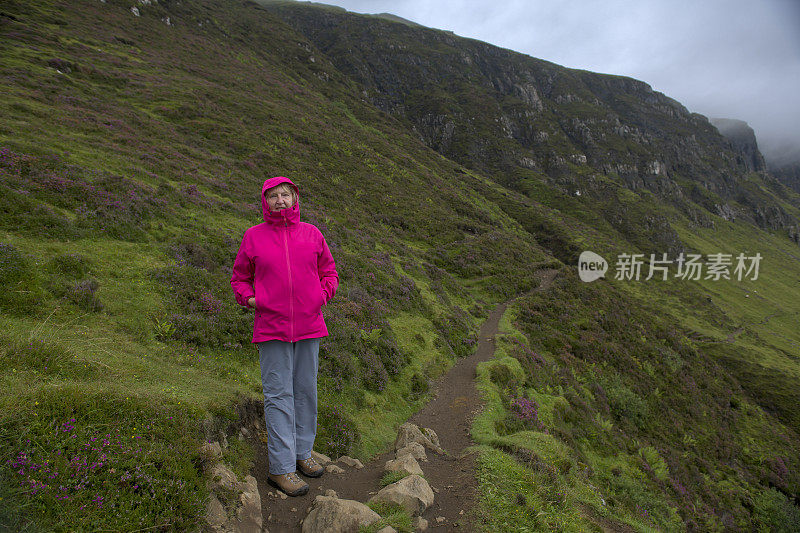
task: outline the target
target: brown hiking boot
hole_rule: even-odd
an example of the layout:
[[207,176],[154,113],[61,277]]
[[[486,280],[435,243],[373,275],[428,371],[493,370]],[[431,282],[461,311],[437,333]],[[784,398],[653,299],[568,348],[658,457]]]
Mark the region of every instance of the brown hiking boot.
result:
[[298,496],[305,495],[309,490],[309,485],[299,478],[295,472],[279,475],[268,474],[268,483],[282,491],[289,496]]
[[299,472],[308,477],[315,478],[321,477],[324,472],[324,468],[318,463],[317,463],[313,457],[303,460],[299,460],[296,462]]

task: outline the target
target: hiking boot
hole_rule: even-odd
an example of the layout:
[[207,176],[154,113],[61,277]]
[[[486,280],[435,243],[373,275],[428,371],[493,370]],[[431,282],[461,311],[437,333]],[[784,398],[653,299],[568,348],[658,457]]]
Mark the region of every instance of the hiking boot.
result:
[[267,480],[269,485],[271,485],[282,491],[289,496],[298,496],[305,495],[309,490],[309,485],[299,478],[295,472],[278,475],[269,474]]
[[308,477],[315,478],[321,477],[324,472],[324,468],[318,463],[317,463],[313,457],[303,460],[298,460],[296,464],[299,471],[304,475]]

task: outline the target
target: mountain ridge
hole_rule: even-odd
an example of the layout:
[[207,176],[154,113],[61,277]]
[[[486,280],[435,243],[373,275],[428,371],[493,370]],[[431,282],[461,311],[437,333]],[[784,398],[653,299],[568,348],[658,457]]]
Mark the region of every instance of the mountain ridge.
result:
[[[739,177],[756,168],[748,161],[761,155],[741,153],[742,147],[732,146],[704,116],[687,112],[685,107],[639,80],[566,68],[485,43],[426,28],[393,28],[348,12],[316,12],[290,2],[265,2],[266,7],[285,18],[327,55],[342,72],[358,81],[372,103],[389,114],[408,120],[425,144],[467,167],[494,174],[503,185],[520,190],[519,180],[545,181],[571,195],[576,189],[574,180],[564,174],[584,176],[583,191],[600,195],[593,185],[599,177],[610,178],[626,188],[647,189],[692,217],[692,208],[683,201],[685,197],[720,215],[745,217],[763,227],[781,227],[797,240],[797,196],[787,190],[775,191],[782,197],[777,202],[764,195],[749,199],[753,191],[741,187]],[[386,40],[389,31],[394,31],[394,45]],[[751,208],[756,202],[766,210],[760,213]],[[675,238],[669,249],[680,247]],[[780,204],[789,200],[791,209]]]

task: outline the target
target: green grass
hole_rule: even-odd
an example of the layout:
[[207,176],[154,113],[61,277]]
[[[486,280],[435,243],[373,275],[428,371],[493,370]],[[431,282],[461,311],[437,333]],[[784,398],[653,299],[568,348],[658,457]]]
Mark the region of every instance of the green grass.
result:
[[370,502],[367,504],[370,508],[381,516],[380,520],[368,527],[359,527],[359,533],[375,533],[386,526],[390,526],[400,533],[410,533],[414,531],[412,524],[412,518],[406,510],[402,506],[380,501],[375,502]]
[[402,479],[410,475],[408,472],[400,471],[393,472],[386,472],[382,477],[380,481],[380,486],[385,487]]
[[[97,528],[132,529],[151,527],[179,530],[194,527],[206,492],[197,466],[203,419],[229,415],[229,406],[242,398],[259,398],[260,386],[255,350],[248,344],[247,316],[238,316],[228,288],[229,267],[243,229],[260,221],[259,208],[252,208],[265,170],[300,177],[306,216],[324,226],[342,273],[340,293],[329,308],[328,324],[335,332],[321,363],[319,450],[368,457],[385,448],[394,438],[395,428],[424,402],[429,383],[448,368],[476,320],[465,314],[457,330],[446,327],[471,298],[446,271],[435,284],[419,265],[412,276],[422,295],[399,309],[389,305],[409,287],[398,283],[407,259],[417,266],[438,240],[441,227],[453,236],[462,218],[450,204],[438,204],[424,221],[402,211],[436,179],[453,174],[454,165],[421,148],[413,138],[341,88],[348,84],[340,78],[327,85],[306,68],[281,64],[298,41],[284,26],[269,38],[267,47],[238,45],[237,60],[187,72],[198,57],[225,58],[230,47],[216,32],[204,37],[181,25],[171,29],[145,14],[133,29],[129,7],[112,2],[62,13],[43,6],[68,23],[52,29],[33,12],[19,24],[38,46],[3,47],[3,74],[29,77],[32,83],[3,82],[12,97],[1,104],[6,126],[0,132],[4,184],[15,189],[6,196],[12,217],[0,218],[0,240],[27,259],[21,275],[3,271],[18,288],[3,305],[2,394],[3,486],[3,525],[71,529],[85,519]],[[182,501],[140,503],[144,494],[101,489],[99,495],[127,506],[142,505],[142,514],[94,510],[88,519],[79,498],[74,505],[55,500],[50,489],[38,491],[30,505],[21,505],[28,477],[8,470],[6,461],[28,450],[27,434],[35,447],[51,428],[75,418],[87,439],[134,416],[143,405],[185,423],[181,432],[157,418],[148,441],[168,454],[172,446],[181,447],[181,460],[174,468],[149,473],[156,484],[175,479],[196,485]],[[374,227],[372,213],[379,213],[386,183],[401,184],[393,201],[407,227]],[[246,20],[262,25],[266,15],[244,7],[234,14],[208,3],[220,24]],[[372,256],[376,245],[390,252],[402,242],[406,253],[378,269],[360,259]],[[102,307],[69,296],[71,284],[95,279],[91,294]],[[241,474],[251,459],[246,450],[228,450],[228,459]],[[63,77],[46,64],[51,57],[79,66]],[[36,411],[63,392],[66,413]],[[368,372],[385,373],[380,390],[362,388]],[[91,482],[117,487],[110,470],[115,466],[105,466]],[[151,448],[125,450],[125,457],[145,463]],[[86,262],[66,273],[64,259],[75,256]],[[462,193],[458,211],[468,213],[469,193]],[[175,7],[178,19],[190,20],[195,12]],[[346,375],[332,370],[339,363],[353,365]],[[378,339],[349,333],[382,330]],[[314,91],[333,88],[333,100]],[[92,407],[99,397],[114,407]],[[328,178],[345,175],[333,190]],[[123,196],[132,189],[144,203]],[[386,182],[371,181],[372,175],[386,175]],[[366,275],[379,272],[381,278],[371,283]],[[56,460],[38,452],[35,460]],[[206,313],[219,309],[216,322]],[[31,423],[40,415],[47,423]]]
[[[724,508],[737,510],[735,521],[739,527],[767,527],[763,515],[748,513],[735,502],[739,494],[761,495],[761,465],[777,465],[796,453],[790,442],[794,433],[777,423],[775,418],[741,394],[715,385],[709,390],[684,389],[683,395],[708,395],[716,400],[688,400],[687,404],[706,405],[692,413],[684,412],[686,400],[668,400],[670,385],[661,384],[644,393],[636,381],[668,378],[658,364],[677,371],[681,366],[669,361],[655,361],[639,349],[647,344],[666,347],[664,331],[652,326],[645,328],[634,320],[619,329],[600,315],[602,330],[585,319],[589,309],[612,310],[592,297],[605,291],[604,287],[580,285],[574,295],[593,305],[583,308],[570,305],[568,293],[557,283],[550,294],[533,295],[508,309],[502,319],[494,358],[478,367],[478,386],[487,404],[473,424],[472,434],[479,446],[480,525],[486,531],[516,531],[514,524],[525,524],[533,530],[590,530],[608,527],[608,523],[625,524],[639,531],[680,530],[691,513],[681,502],[686,495],[696,494],[697,486],[687,478],[687,466],[707,455],[709,449],[733,448],[742,461],[733,468],[723,468],[704,475],[706,490],[725,496]],[[639,368],[627,368],[625,379],[616,373],[615,367],[596,360],[598,355],[583,351],[582,343],[601,332],[620,351],[629,352]],[[516,396],[535,400],[541,431],[524,427],[508,404]],[[652,416],[669,411],[673,417],[692,417],[680,440],[672,442]],[[714,402],[737,412],[731,426],[717,435],[702,430],[721,416],[707,412]],[[699,367],[722,355],[698,342],[699,358],[677,345],[681,357],[694,359],[692,376],[698,380]],[[561,334],[579,359],[565,352],[557,353],[542,343],[548,332]],[[698,517],[710,530],[722,527],[719,518],[708,514]],[[771,478],[774,482],[794,484],[780,465]],[[742,350],[732,350],[727,357],[741,362]],[[621,307],[635,317],[634,302]],[[570,313],[571,328],[563,328],[565,313]],[[776,393],[768,400],[790,402]],[[756,390],[770,390],[762,381]],[[732,343],[711,344],[735,348]],[[541,329],[546,334],[532,336]],[[589,349],[598,345],[590,340]],[[553,319],[552,329],[545,325]]]

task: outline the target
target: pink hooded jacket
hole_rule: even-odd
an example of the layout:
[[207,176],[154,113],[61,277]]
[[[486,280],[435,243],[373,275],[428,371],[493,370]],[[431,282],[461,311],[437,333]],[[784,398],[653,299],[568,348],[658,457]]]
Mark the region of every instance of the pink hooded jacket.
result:
[[[334,295],[338,286],[338,275],[335,264],[323,235],[314,225],[299,221],[299,188],[286,177],[273,177],[263,183],[261,199],[264,222],[246,230],[234,263],[231,282],[237,302],[248,307],[248,298],[255,297],[256,303],[252,343],[274,340],[293,342],[304,339],[328,336],[321,309]],[[288,183],[297,192],[297,200],[291,208],[270,212],[264,192],[282,183]]]

